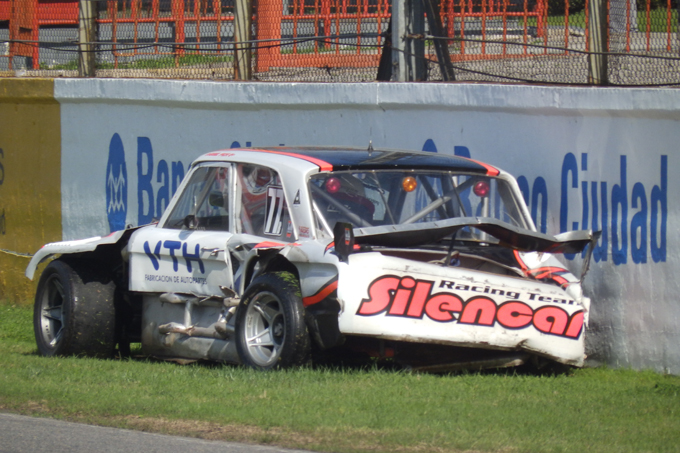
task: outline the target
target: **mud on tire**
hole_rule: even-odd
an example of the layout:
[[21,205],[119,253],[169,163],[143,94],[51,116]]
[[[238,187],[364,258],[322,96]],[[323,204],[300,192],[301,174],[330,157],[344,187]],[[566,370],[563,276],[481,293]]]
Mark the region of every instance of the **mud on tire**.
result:
[[58,356],[79,355],[95,357],[108,357],[112,355],[115,347],[115,312],[114,299],[115,285],[110,279],[102,278],[83,264],[70,263],[60,260],[54,260],[46,267],[41,276],[35,298],[33,322],[37,346],[40,354],[46,356]]
[[311,349],[310,338],[304,320],[304,309],[297,280],[293,274],[286,272],[264,274],[255,278],[243,295],[237,314],[236,325],[236,347],[243,365],[262,370],[281,369],[304,365],[310,360]]

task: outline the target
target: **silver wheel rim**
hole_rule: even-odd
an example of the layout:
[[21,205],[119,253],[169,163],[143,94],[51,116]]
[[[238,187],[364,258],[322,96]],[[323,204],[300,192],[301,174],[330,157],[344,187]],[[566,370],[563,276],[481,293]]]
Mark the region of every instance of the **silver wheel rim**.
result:
[[62,339],[64,328],[63,309],[65,298],[64,287],[56,274],[49,277],[45,284],[45,290],[42,295],[40,302],[40,318],[39,322],[42,336],[44,343],[51,348],[55,348]]
[[285,342],[285,320],[282,305],[278,297],[270,292],[260,292],[248,303],[245,319],[244,338],[248,354],[256,365],[265,367],[271,365],[277,361]]

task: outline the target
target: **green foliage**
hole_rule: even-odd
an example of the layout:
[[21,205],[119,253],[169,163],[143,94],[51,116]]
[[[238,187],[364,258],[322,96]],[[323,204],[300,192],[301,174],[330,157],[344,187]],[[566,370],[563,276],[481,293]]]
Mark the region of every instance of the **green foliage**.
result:
[[[636,0],[637,7],[638,11],[645,11],[647,8],[648,3],[651,10],[658,9],[662,9],[666,10],[668,6],[668,0]],[[677,9],[677,0],[671,0],[670,5],[670,9]]]
[[[587,0],[548,0],[548,15],[551,16],[565,15],[566,6],[568,1],[568,9],[570,14],[576,13],[585,10],[587,4]],[[636,4],[638,12],[639,13],[647,10],[648,2],[650,10],[662,9],[665,13],[668,7],[668,0],[636,0]],[[671,0],[670,8],[677,11],[677,0]],[[620,1],[625,2],[625,0]]]
[[[649,24],[651,33],[660,32],[668,32],[668,12],[665,8],[661,9],[651,10],[649,13]],[[647,32],[647,14],[646,10],[639,10],[637,18],[638,31],[643,32]],[[670,17],[670,31],[675,33],[678,29],[678,10],[672,10]]]
[[[232,56],[216,56],[193,54],[187,54],[176,59],[172,56],[167,56],[137,59],[129,61],[125,58],[120,58],[117,69],[157,69],[194,66],[200,67],[213,64],[224,63],[230,63],[234,60]],[[63,64],[49,65],[45,63],[40,63],[40,69],[45,70],[78,70],[78,60],[73,60]],[[95,64],[96,69],[115,69],[114,63],[103,61],[99,61]]]
[[[673,9],[670,13],[670,21],[668,15],[668,10],[664,8],[652,10],[649,13],[650,33],[666,33],[670,22],[670,32],[675,33],[678,29],[678,11]],[[586,19],[585,10],[577,12],[570,12],[569,19],[570,26],[586,27]],[[643,32],[647,31],[647,10],[638,10],[637,21],[638,31]],[[549,16],[547,20],[548,25],[564,27],[566,17],[562,14]],[[537,22],[533,17],[528,20],[528,25],[535,26]]]
[[333,452],[385,451],[452,452],[456,451],[571,452],[603,452],[676,451],[680,440],[680,377],[625,370],[585,369],[566,374],[548,375],[522,374],[516,370],[439,376],[395,371],[309,368],[264,373],[233,366],[209,365],[181,365],[144,359],[106,360],[79,358],[46,358],[38,356],[32,339],[31,308],[0,305],[0,410],[136,429],[209,438],[273,444],[286,447]]

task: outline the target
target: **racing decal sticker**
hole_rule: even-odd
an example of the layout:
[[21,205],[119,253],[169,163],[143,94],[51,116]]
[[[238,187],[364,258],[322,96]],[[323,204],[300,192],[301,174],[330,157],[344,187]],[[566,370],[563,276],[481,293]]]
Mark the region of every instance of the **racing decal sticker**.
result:
[[206,156],[217,157],[232,157],[236,155],[232,152],[216,151],[215,152],[211,152],[206,154]]
[[173,271],[178,273],[179,267],[179,255],[181,249],[181,256],[185,261],[186,272],[193,273],[192,262],[197,262],[201,274],[205,274],[205,267],[200,255],[200,246],[197,242],[194,247],[194,253],[190,253],[186,242],[171,240],[158,240],[152,252],[149,241],[145,241],[143,245],[144,251],[146,255],[150,260],[152,265],[157,272],[159,270],[163,255],[161,252],[164,248],[172,260]]
[[281,235],[283,224],[282,220],[285,209],[285,201],[283,188],[280,186],[269,186],[267,190],[267,198],[264,234],[269,235],[277,236]]
[[302,301],[305,307],[318,303],[322,301],[333,294],[337,290],[338,284],[338,278],[339,277],[335,276],[319,289],[313,296],[303,297]]
[[257,244],[256,244],[251,247],[252,249],[271,248],[283,247],[287,244],[268,241],[264,241]]
[[[489,287],[463,285],[455,288],[501,296],[511,299],[499,304],[486,295],[474,295],[465,300],[457,294],[448,291],[432,293],[436,282],[392,275],[377,277],[368,287],[368,298],[363,299],[356,314],[360,316],[373,316],[380,315],[419,319],[428,319],[438,322],[455,322],[462,324],[493,327],[496,323],[507,329],[521,329],[532,327],[542,333],[574,339],[578,339],[582,331],[584,314],[581,309],[571,315],[561,307],[549,305],[536,308],[516,299],[521,295],[517,292],[500,290]],[[541,302],[560,302],[551,297],[541,296],[536,293],[529,293],[529,299]],[[439,287],[454,287],[453,282],[442,281]]]
[[256,152],[266,152],[266,153],[283,155],[301,159],[309,162],[319,167],[320,171],[333,171],[333,166],[329,163],[324,161],[313,157],[295,153],[291,152],[278,151],[274,150],[255,149],[247,150],[247,151]]

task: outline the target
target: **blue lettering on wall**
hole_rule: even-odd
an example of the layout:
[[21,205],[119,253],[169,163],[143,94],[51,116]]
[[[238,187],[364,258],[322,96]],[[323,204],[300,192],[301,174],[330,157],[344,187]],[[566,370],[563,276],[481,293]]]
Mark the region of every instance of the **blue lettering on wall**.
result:
[[[652,190],[651,195],[651,217],[650,221],[651,241],[651,255],[654,262],[666,262],[666,235],[667,213],[667,155],[661,156],[660,186],[655,185]],[[659,217],[660,215],[661,221],[659,222]]]
[[[608,205],[607,182],[600,182],[600,203],[599,207],[597,193],[598,182],[594,181],[591,184],[592,218],[591,230],[596,231],[602,231],[599,241],[595,246],[593,250],[593,259],[597,262],[607,260],[608,248],[608,229],[606,228],[608,224]],[[582,182],[584,187],[587,187],[587,181]],[[601,215],[598,218],[598,211],[601,211]],[[587,192],[582,195],[587,198]]]
[[547,229],[548,194],[545,179],[539,176],[534,181],[530,206],[531,212],[531,216],[538,230],[542,233],[546,233]]
[[[185,175],[185,167],[182,161],[167,161],[162,159],[155,163],[153,149],[151,141],[148,137],[137,137],[137,224],[141,225],[150,223],[160,218],[179,186]],[[114,133],[110,142],[106,178],[106,197],[107,215],[111,232],[124,229],[126,225],[128,202],[128,184],[125,153],[122,139],[118,133]],[[4,179],[4,168],[0,159],[0,185]],[[240,142],[234,141],[232,147],[241,147]],[[252,147],[251,141],[246,141],[246,147]],[[1,159],[5,154],[0,154]]]
[[153,152],[149,138],[145,137],[138,137],[137,167],[138,183],[138,223],[141,225],[151,223],[154,217],[154,193],[152,184],[153,168]]
[[[578,188],[578,169],[575,156],[571,153],[569,153],[564,157],[561,175],[561,192],[560,215],[560,232],[565,232],[571,230],[577,230],[579,229],[577,221],[571,225],[567,225],[568,219],[568,190],[571,188]],[[568,258],[572,260],[574,256],[572,253]]]
[[[581,175],[578,169],[576,159],[572,153],[568,153],[563,159],[561,175],[560,231],[565,232],[571,229],[583,229],[602,230],[602,235],[593,252],[593,258],[596,262],[607,261],[609,241],[611,239],[611,258],[615,265],[627,264],[629,259],[636,264],[646,263],[648,258],[648,250],[653,262],[666,262],[667,203],[667,156],[662,155],[660,159],[660,185],[654,185],[650,194],[642,182],[636,182],[631,186],[628,182],[627,156],[623,155],[619,157],[619,176],[609,192],[605,181],[587,181],[585,176],[588,170],[587,153],[581,154]],[[581,201],[581,220],[573,220],[574,209],[569,208],[569,195],[572,190],[577,190]],[[574,255],[564,255],[569,259],[573,259]],[[580,178],[581,186],[578,190]]]
[[[643,264],[648,262],[648,256],[654,262],[665,262],[667,255],[667,227],[668,209],[667,202],[668,156],[660,156],[659,184],[648,191],[642,182],[628,183],[628,164],[626,155],[621,155],[618,160],[618,178],[612,185],[606,181],[587,181],[588,153],[582,153],[579,160],[573,153],[567,153],[563,159],[560,178],[559,223],[560,232],[584,229],[603,232],[591,255],[595,262],[607,261],[610,254],[613,264],[620,265],[629,263]],[[538,176],[532,183],[525,176],[519,175],[517,181],[520,191],[529,208],[537,230],[546,234],[547,228],[549,198],[546,177]],[[468,147],[454,146],[454,155],[471,158]],[[428,138],[422,149],[437,152],[437,147],[433,140]],[[578,206],[570,206],[570,196],[574,202],[574,194],[580,202]],[[576,254],[564,254],[567,259],[574,259]],[[465,205],[467,198],[464,193],[461,199]]]
[[633,215],[631,222],[631,255],[634,263],[645,263],[647,260],[647,230],[647,203],[644,186],[639,182],[633,186],[631,204],[632,208],[637,209],[639,203],[639,211]]
[[437,152],[437,148],[433,140],[431,139],[427,139],[422,148],[422,151],[431,152]]
[[[169,163],[165,160],[160,160],[154,169],[154,161],[153,150],[150,139],[146,137],[137,137],[137,184],[138,218],[138,225],[148,224],[161,217],[169,202],[184,177],[185,172],[183,163],[179,161]],[[159,184],[154,188],[154,182]],[[156,176],[154,180],[154,171]]]
[[464,146],[454,146],[454,155],[463,157],[468,158],[472,157],[468,148]]
[[111,232],[124,229],[126,225],[127,209],[128,204],[127,181],[127,171],[123,144],[119,134],[115,133],[112,137],[109,146],[109,150],[105,182],[106,186],[106,198],[107,216],[110,229]]
[[161,184],[156,197],[156,213],[162,213],[169,204],[170,196],[170,177],[168,163],[164,160],[160,160],[158,164],[156,182]]
[[[615,184],[612,189],[612,210],[611,229],[612,251],[612,256],[614,264],[625,264],[627,260],[628,239],[627,230],[628,216],[626,162],[626,156],[620,156],[620,178],[621,184]],[[619,224],[620,226],[620,240],[619,237]],[[620,220],[619,217],[619,208],[620,210]]]

